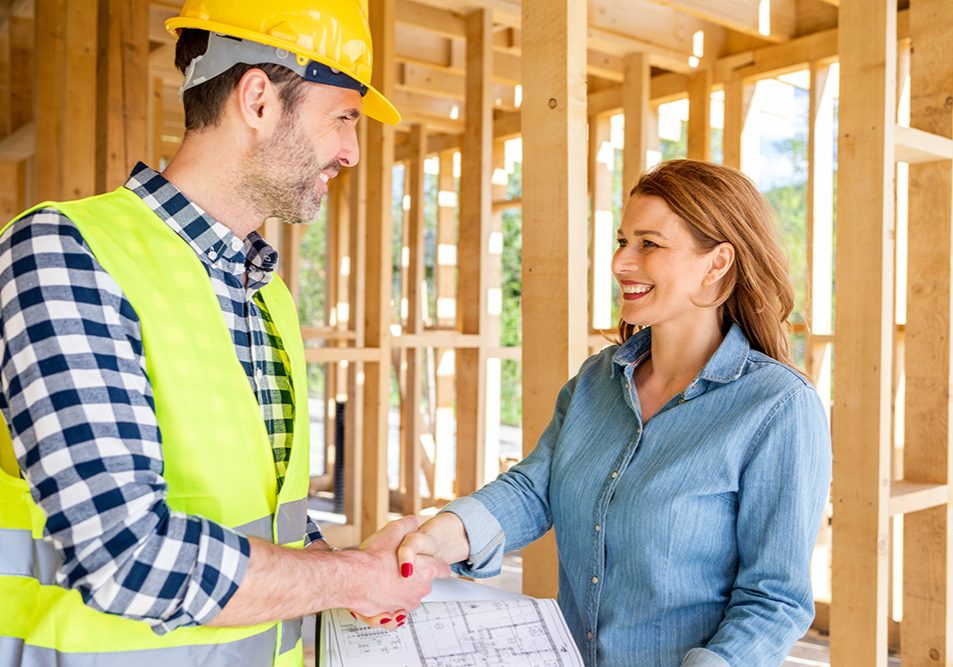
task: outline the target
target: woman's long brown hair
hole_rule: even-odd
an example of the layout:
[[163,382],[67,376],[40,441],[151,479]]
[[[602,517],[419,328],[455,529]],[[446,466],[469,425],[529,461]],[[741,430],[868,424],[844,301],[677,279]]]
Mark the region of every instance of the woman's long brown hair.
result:
[[[735,252],[734,263],[722,280],[718,296],[712,305],[722,307],[724,329],[733,322],[739,325],[753,348],[789,366],[795,366],[790,354],[788,317],[793,309],[794,295],[786,258],[780,244],[778,228],[770,207],[751,180],[738,170],[707,162],[692,160],[673,160],[662,163],[643,174],[629,195],[655,196],[661,199],[683,220],[701,252],[706,252],[722,243],[731,243]],[[639,328],[621,320],[617,331],[623,342]]]

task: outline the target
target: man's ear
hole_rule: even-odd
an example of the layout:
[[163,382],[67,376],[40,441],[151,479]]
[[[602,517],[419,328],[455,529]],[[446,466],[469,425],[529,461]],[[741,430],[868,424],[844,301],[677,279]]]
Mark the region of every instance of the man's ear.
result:
[[718,282],[729,270],[734,263],[735,255],[734,247],[729,243],[725,242],[720,244],[709,252],[710,258],[710,263],[709,268],[703,279],[703,285],[707,287]]
[[251,68],[242,76],[237,85],[235,91],[237,98],[239,116],[245,125],[253,131],[270,135],[281,116],[281,102],[276,88],[265,72],[258,68]]

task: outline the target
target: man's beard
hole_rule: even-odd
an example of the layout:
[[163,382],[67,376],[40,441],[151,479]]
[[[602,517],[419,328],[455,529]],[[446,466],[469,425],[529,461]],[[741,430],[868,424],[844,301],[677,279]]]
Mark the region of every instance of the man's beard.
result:
[[273,137],[250,151],[240,169],[241,191],[254,211],[264,220],[272,218],[291,224],[310,223],[318,217],[321,202],[315,192],[316,182],[322,169],[341,169],[337,159],[322,165],[311,150],[311,144],[298,126],[296,111],[285,114]]

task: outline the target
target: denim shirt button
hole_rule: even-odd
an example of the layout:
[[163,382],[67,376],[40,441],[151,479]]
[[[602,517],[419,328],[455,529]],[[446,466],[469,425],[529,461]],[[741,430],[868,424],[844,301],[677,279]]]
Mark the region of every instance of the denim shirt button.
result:
[[591,641],[593,638],[593,633],[590,631],[589,630],[586,634],[587,639]]
[[597,576],[593,576],[591,580],[593,585],[598,585],[599,581],[599,579]]
[[594,528],[594,529],[596,532],[600,532],[602,528],[600,524],[596,524]]
[[618,476],[618,471],[613,471],[610,476],[612,479],[616,479]]

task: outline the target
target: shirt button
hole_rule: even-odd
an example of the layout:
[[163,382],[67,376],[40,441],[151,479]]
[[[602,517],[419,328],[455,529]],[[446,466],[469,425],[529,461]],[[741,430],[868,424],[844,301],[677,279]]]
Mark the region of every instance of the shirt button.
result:
[[255,376],[257,380],[257,381],[261,382],[261,381],[263,377],[263,373],[261,369],[257,368],[255,372]]
[[592,640],[593,638],[593,633],[590,631],[589,630],[586,634],[586,636],[588,640]]
[[592,582],[592,584],[596,585],[599,583],[599,579],[597,576],[593,576],[591,580]]
[[618,476],[618,471],[613,471],[610,476],[612,479],[616,479]]
[[213,250],[209,250],[207,254],[208,258],[214,261],[215,260],[217,256],[215,251]]
[[243,248],[243,242],[239,238],[235,237],[230,244],[233,251],[237,252]]
[[594,528],[594,529],[596,532],[600,532],[602,528],[600,524],[596,524]]

